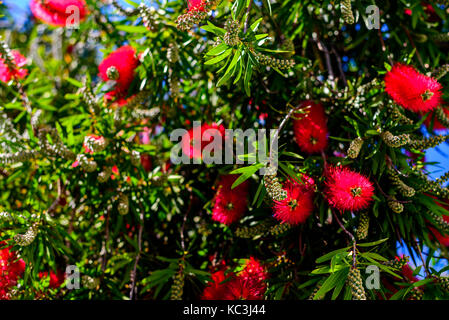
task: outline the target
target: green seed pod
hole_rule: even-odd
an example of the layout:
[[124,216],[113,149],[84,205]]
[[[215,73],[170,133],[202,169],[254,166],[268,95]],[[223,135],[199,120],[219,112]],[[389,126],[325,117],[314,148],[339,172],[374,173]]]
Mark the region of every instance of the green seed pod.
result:
[[416,40],[416,42],[420,43],[424,43],[428,41],[428,36],[424,34],[418,33],[414,33],[413,35]]
[[155,13],[155,9],[153,7],[149,7],[147,6],[142,2],[139,6],[138,8],[139,14],[142,19],[142,22],[145,27],[149,30],[153,32],[157,31],[157,21],[154,17]]
[[449,139],[449,135],[443,136],[444,135],[441,135],[437,136],[427,138],[424,138],[410,141],[410,145],[411,147],[418,150],[422,150],[431,148],[435,147]]
[[277,236],[282,234],[291,229],[293,227],[289,224],[285,223],[281,223],[281,224],[276,225],[272,227],[271,227],[270,231],[269,231],[271,235],[273,235]]
[[355,23],[355,19],[352,11],[352,7],[351,0],[341,0],[340,3],[340,5],[342,16],[345,22],[349,24],[353,24]]
[[83,275],[81,279],[82,285],[84,287],[91,290],[95,289],[99,285],[100,281],[98,278],[94,278],[87,275]]
[[405,116],[401,111],[399,106],[395,105],[390,105],[389,110],[391,114],[392,119],[397,122],[410,125],[414,123],[414,121]]
[[383,131],[380,135],[383,141],[389,146],[394,148],[398,148],[403,146],[409,144],[410,140],[410,136],[407,134],[403,134],[398,136],[394,136],[391,132],[387,131]]
[[89,159],[83,154],[79,154],[76,158],[76,159],[79,163],[82,169],[86,171],[87,172],[92,172],[96,170],[97,168],[97,164],[93,159]]
[[431,36],[431,38],[433,41],[440,42],[448,42],[449,40],[449,33],[438,33],[440,34],[435,34]]
[[351,267],[347,280],[350,287],[353,298],[353,300],[366,300],[366,296],[365,291],[363,286],[363,282],[360,271],[359,269]]
[[239,32],[239,25],[237,21],[233,20],[229,19],[231,20],[226,21],[224,28],[225,28],[226,32],[223,38],[224,43],[225,43],[229,46],[235,46],[239,44],[240,43],[240,39],[238,34]]
[[[317,292],[318,292],[321,287],[321,286],[319,283],[314,289],[310,296],[309,295],[308,300],[314,300],[315,297]],[[323,298],[321,297],[318,299],[320,300]]]
[[410,291],[410,300],[422,300],[423,298],[424,292],[420,289],[417,286]]
[[440,285],[443,290],[449,293],[449,278],[445,277],[444,277],[433,275],[432,278]]
[[356,235],[359,240],[367,239],[366,238],[368,234],[369,224],[369,216],[367,212],[362,212],[360,215],[359,221],[359,225],[356,231]]
[[173,284],[171,288],[171,293],[170,300],[182,300],[184,284],[185,274],[184,270],[185,266],[184,267],[184,262],[180,262],[179,265],[179,269],[175,276],[174,275],[174,280]]
[[193,10],[179,16],[176,20],[177,28],[183,31],[190,29],[193,25],[197,24],[203,20],[207,18],[208,14],[211,10],[220,0],[204,0],[203,5],[204,11]]
[[13,239],[19,246],[27,246],[31,244],[34,240],[39,230],[38,228],[38,224],[37,222],[30,226],[29,228],[26,232],[25,234],[16,234]]
[[284,200],[287,196],[287,191],[283,189],[276,176],[277,173],[276,173],[275,169],[270,167],[271,168],[267,168],[267,172],[265,174],[263,178],[264,180],[264,185],[266,189],[268,194],[272,199],[276,201],[280,201]]
[[395,269],[402,269],[402,267],[406,265],[409,261],[409,257],[407,256],[403,256],[403,257],[390,260],[390,261],[383,262],[384,265],[391,267]]
[[258,236],[266,234],[269,231],[271,223],[270,223],[269,219],[267,219],[254,226],[246,227],[240,227],[236,229],[235,233],[237,237],[249,239]]
[[449,234],[449,223],[448,223],[440,216],[433,212],[428,212],[429,216],[430,215],[434,222],[437,227],[442,230],[446,233]]
[[435,114],[437,119],[443,126],[448,127],[449,127],[449,118],[444,111],[442,107],[439,107],[435,110]]
[[179,52],[178,47],[175,43],[171,43],[170,42],[169,47],[167,50],[167,58],[169,62],[173,64],[177,62],[179,59]]
[[[416,192],[414,188],[408,186],[400,179],[398,174],[397,173],[397,172],[390,168],[386,170],[388,171],[387,172],[391,181],[393,185],[397,186],[400,193],[405,197],[412,197],[414,196]],[[395,201],[391,201],[389,202],[393,202]]]
[[119,197],[118,201],[119,201],[117,208],[118,211],[120,215],[124,215],[128,214],[129,210],[129,200],[128,196],[122,193]]
[[86,136],[84,139],[84,145],[94,152],[99,152],[104,151],[108,144],[108,141],[102,137],[98,138],[96,138],[92,136]]
[[434,71],[432,75],[434,78],[438,80],[445,76],[449,71],[449,64],[445,64]]
[[362,138],[358,137],[351,142],[351,143],[349,148],[347,152],[348,157],[354,159],[356,159],[358,156],[363,145],[364,141]]
[[97,178],[99,183],[104,183],[108,181],[111,176],[112,172],[112,169],[108,167],[98,174],[98,178]]
[[139,152],[135,150],[131,151],[131,163],[135,166],[139,166],[141,162],[140,159],[140,152]]

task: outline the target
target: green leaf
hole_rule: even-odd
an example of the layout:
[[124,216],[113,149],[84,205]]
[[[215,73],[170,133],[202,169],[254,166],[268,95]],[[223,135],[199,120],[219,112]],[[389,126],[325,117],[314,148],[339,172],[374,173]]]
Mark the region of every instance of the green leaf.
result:
[[202,26],[201,29],[205,30],[206,31],[210,32],[218,36],[224,36],[226,32],[226,30],[222,28],[216,26],[209,21],[207,21],[207,25]]
[[234,50],[231,48],[229,48],[221,54],[216,57],[213,58],[209,60],[204,63],[206,65],[212,65],[217,63],[221,61],[231,54],[231,52]]
[[233,189],[248,179],[257,171],[261,168],[264,167],[264,164],[255,164],[251,166],[246,167],[237,169],[231,172],[230,174],[235,174],[242,173],[242,175],[235,181],[231,187],[231,189]]
[[123,25],[119,25],[115,27],[115,28],[121,31],[124,31],[130,33],[147,33],[150,31],[144,26],[135,26]]
[[339,253],[346,252],[351,247],[345,247],[347,248],[343,248],[335,250],[324,255],[318,258],[317,258],[315,262],[318,264],[322,263],[331,259],[332,259],[332,257]]
[[263,19],[262,17],[261,17],[252,24],[251,24],[250,28],[254,33],[257,30],[260,24]]
[[218,55],[225,51],[225,50],[229,48],[225,43],[222,43],[212,49],[206,53],[206,55],[213,56]]
[[80,82],[72,78],[68,77],[64,78],[66,80],[70,83],[79,88],[82,88],[83,86],[84,85]]
[[384,238],[386,239],[382,239],[377,241],[365,243],[358,243],[357,246],[364,247],[366,247],[375,246],[384,242],[388,240],[388,238]]
[[338,284],[345,283],[349,271],[349,267],[346,267],[330,275],[324,282],[316,294],[315,293],[314,300],[316,300],[321,299],[325,294],[337,286]]
[[252,59],[250,58],[252,57],[248,56],[247,66],[246,67],[244,79],[244,89],[248,97],[250,96],[250,82],[252,74],[252,70],[253,66],[250,60]]

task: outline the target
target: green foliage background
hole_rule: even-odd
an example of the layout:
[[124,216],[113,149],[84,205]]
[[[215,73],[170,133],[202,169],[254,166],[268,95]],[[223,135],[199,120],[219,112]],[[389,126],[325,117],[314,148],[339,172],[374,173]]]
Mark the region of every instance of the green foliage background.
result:
[[[317,298],[352,299],[346,280],[352,261],[353,243],[335,220],[321,192],[315,195],[315,211],[305,224],[277,234],[267,229],[249,238],[239,237],[237,231],[263,223],[272,228],[279,223],[272,218],[271,202],[253,165],[173,165],[165,171],[173,144],[168,137],[175,128],[191,128],[192,121],[221,122],[228,128],[277,128],[291,108],[306,99],[320,101],[328,113],[330,137],[326,155],[328,163],[348,165],[376,182],[375,202],[369,211],[370,223],[367,240],[356,241],[357,263],[364,276],[367,265],[377,265],[381,270],[381,279],[388,279],[400,289],[392,299],[408,299],[413,286],[423,285],[425,299],[447,299],[449,294],[429,277],[449,269],[433,270],[431,259],[447,261],[448,253],[429,234],[429,225],[447,233],[429,212],[439,216],[449,214],[428,195],[444,196],[444,187],[432,185],[411,168],[410,156],[384,142],[380,130],[396,135],[409,134],[416,140],[422,139],[420,128],[424,118],[401,110],[412,122],[405,124],[390,111],[395,108],[384,91],[382,80],[394,61],[413,64],[422,73],[432,72],[448,63],[448,11],[432,2],[440,21],[430,22],[420,0],[380,1],[352,0],[352,10],[360,26],[360,31],[343,19],[339,1],[285,1],[222,0],[208,18],[186,31],[178,30],[175,20],[187,8],[185,1],[154,2],[159,9],[152,14],[156,23],[153,32],[144,26],[138,14],[125,16],[113,6],[97,1],[86,0],[91,14],[78,30],[53,28],[36,22],[24,31],[5,29],[2,33],[10,48],[19,50],[32,61],[28,76],[21,84],[33,110],[29,110],[15,83],[0,83],[0,112],[7,117],[0,121],[15,129],[0,131],[1,153],[36,151],[36,155],[21,162],[0,165],[0,211],[10,212],[12,218],[1,221],[1,239],[13,245],[28,266],[14,297],[18,299],[169,299],[180,262],[185,263],[182,299],[198,299],[210,275],[211,256],[235,266],[243,259],[255,256],[271,268],[266,299],[307,299],[319,283]],[[129,94],[140,94],[141,102],[121,108],[108,107],[102,98],[108,86],[98,78],[99,51],[105,56],[127,42],[143,57]],[[213,186],[219,174],[239,169],[252,183],[248,211],[240,222],[227,227],[211,221],[211,202],[215,193]],[[323,156],[302,154],[294,141],[290,120],[280,134],[280,180],[308,173],[317,181],[319,192],[323,189]],[[72,167],[73,159],[45,153],[38,133],[41,128],[55,128],[62,143],[75,154],[82,153],[84,136],[97,133],[110,141],[106,149],[93,155],[98,168],[90,173]],[[382,263],[395,257],[397,240],[418,254],[425,245],[431,249],[426,264],[427,278],[413,285],[400,276],[400,270]],[[75,265],[97,283],[90,289],[83,284],[79,290],[49,289],[37,275],[41,271],[64,269],[66,265]],[[386,174],[388,160],[402,173],[404,182],[417,191],[410,200],[401,196]],[[388,33],[365,27],[366,7],[374,3],[381,9],[381,25],[388,24]],[[225,23],[229,18],[237,21],[240,42],[233,46],[224,45]],[[37,236],[29,246],[18,246],[12,239],[18,233],[24,234],[35,221],[39,223]],[[356,136],[366,139],[359,156],[355,159],[337,157],[336,152],[344,153]],[[260,53],[276,59],[292,59],[296,64],[287,69],[260,64]],[[124,149],[151,155],[152,171],[148,173]],[[103,184],[97,180],[102,167],[118,167],[118,177]],[[122,192],[129,196],[129,215],[118,215],[116,197]],[[341,219],[348,231],[355,233],[360,216],[346,213]],[[386,201],[394,194],[405,203],[403,213],[394,213]],[[137,137],[144,127],[152,128],[151,144],[139,144]],[[81,92],[93,90],[97,110],[92,113]],[[413,162],[419,170],[424,168],[423,152],[411,146],[404,146],[419,157]],[[382,284],[380,290],[367,290],[368,299],[385,298],[386,289]],[[167,53],[170,45],[177,47],[180,58],[170,63]],[[34,128],[31,118],[41,111],[39,123]],[[146,123],[141,120],[149,109],[154,111]],[[343,70],[343,56],[354,60]],[[440,80],[448,95],[448,76]],[[180,91],[173,90],[172,82],[178,82]],[[411,16],[404,13],[405,8],[413,9]],[[266,113],[265,123],[258,121]],[[47,137],[50,144],[58,143]]]

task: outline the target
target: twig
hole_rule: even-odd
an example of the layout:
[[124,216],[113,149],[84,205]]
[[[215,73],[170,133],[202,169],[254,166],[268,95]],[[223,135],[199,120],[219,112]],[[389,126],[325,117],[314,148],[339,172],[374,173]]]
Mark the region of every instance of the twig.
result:
[[244,23],[244,33],[246,33],[248,28],[248,26],[250,15],[250,11],[252,7],[253,1],[251,0],[249,4],[246,12],[247,16]]
[[141,211],[140,218],[141,222],[140,220],[138,235],[138,251],[136,255],[135,261],[133,269],[131,273],[131,281],[132,281],[131,285],[130,296],[130,300],[134,300],[136,293],[136,280],[137,266],[140,259],[141,252],[141,248],[143,229],[144,220],[143,209],[141,205],[140,206]]
[[188,215],[191,209],[193,196],[193,193],[190,193],[189,201],[189,205],[185,213],[183,218],[183,222],[180,230],[181,244],[181,246],[184,253],[185,251],[185,244],[184,231],[187,218]]
[[324,172],[327,172],[327,158],[325,152],[324,154],[324,150],[321,150],[321,155],[323,159]]
[[101,268],[102,272],[101,279],[105,278],[104,277],[104,273],[106,268],[107,258],[108,249],[109,235],[109,218],[110,214],[109,209],[106,214],[106,219],[105,236],[105,240],[104,240],[101,252]]
[[425,262],[425,260],[422,254],[422,252],[418,244],[418,242],[415,236],[416,235],[412,235],[414,242],[415,247],[419,254],[421,260],[423,264],[424,269],[427,277],[431,274],[430,273]]
[[335,213],[335,212],[332,208],[331,210],[333,215],[335,220],[336,220],[342,230],[346,233],[353,243],[353,267],[357,266],[356,265],[356,240],[353,234],[346,229],[343,224]]
[[418,50],[410,34],[410,33],[405,26],[401,25],[401,26],[405,32],[411,44],[415,50],[417,58],[423,68],[426,68],[424,63]]
[[60,203],[61,201],[62,195],[65,191],[65,186],[62,186],[61,183],[60,179],[58,178],[57,182],[57,186],[58,194],[56,198],[47,211],[48,214],[53,215],[57,207]]
[[331,62],[330,53],[329,51],[322,41],[317,37],[316,39],[312,39],[316,42],[317,47],[320,51],[324,52],[325,56],[326,64],[328,71],[329,76],[327,77],[331,80],[333,80],[335,78]]
[[279,135],[286,123],[296,110],[297,111],[300,107],[301,109],[301,105],[300,105],[289,110],[289,111],[282,121],[279,127],[276,131],[273,137],[272,142],[270,146],[270,156],[269,161],[270,167],[274,161],[274,156],[275,156],[273,152],[275,142],[277,142]]
[[334,46],[332,46],[332,52],[335,56],[338,63],[338,67],[341,78],[343,82],[344,87],[347,87],[347,82],[345,74],[343,70],[341,57],[340,56],[336,50]]
[[400,203],[410,203],[413,201],[409,200],[404,201],[398,200],[385,193],[378,182],[377,179],[373,178],[378,188],[381,192],[388,200],[393,201]]
[[302,240],[303,236],[303,228],[301,228],[299,235],[299,251],[301,256],[304,256],[306,249],[307,245],[305,243],[304,245]]

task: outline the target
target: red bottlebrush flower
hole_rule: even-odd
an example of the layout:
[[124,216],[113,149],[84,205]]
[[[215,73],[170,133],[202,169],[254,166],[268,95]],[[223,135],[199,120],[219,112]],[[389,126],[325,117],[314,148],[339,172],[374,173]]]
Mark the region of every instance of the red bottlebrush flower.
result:
[[238,275],[241,277],[245,280],[249,280],[249,279],[253,280],[262,281],[266,280],[268,278],[267,275],[266,270],[262,264],[258,260],[253,257],[250,257],[245,263],[244,267],[240,274]]
[[49,275],[48,272],[47,271],[43,272],[39,272],[39,274],[38,274],[40,279],[46,278],[49,276],[49,283],[48,287],[52,289],[54,289],[58,288],[64,283],[65,279],[65,274],[62,270],[58,270],[57,273],[51,270]]
[[[31,0],[30,4],[30,8],[33,14],[36,18],[49,25],[62,27],[66,26],[83,21],[87,14],[87,8],[86,4],[84,0]],[[73,21],[73,15],[78,14],[80,21]],[[78,12],[75,12],[76,9]]]
[[237,175],[225,175],[220,177],[220,180],[218,184],[217,192],[214,199],[214,206],[212,212],[212,220],[228,225],[229,225],[239,220],[247,209],[248,199],[247,201],[249,183],[247,180],[232,190],[231,187],[238,177]]
[[117,166],[115,164],[112,168],[112,173],[110,178],[113,180],[115,180],[118,176],[119,178],[120,173],[119,175],[119,170]]
[[[16,252],[10,250],[10,248],[0,249],[0,300],[6,300],[10,298],[9,292],[11,288],[17,285],[18,278],[22,275],[25,270],[25,262],[21,259],[17,260]],[[4,245],[4,243],[0,243],[0,247]]]
[[373,184],[364,176],[347,168],[341,167],[330,167],[326,175],[326,186],[325,195],[330,205],[341,211],[356,211],[366,209],[373,200],[374,190]]
[[152,169],[152,163],[151,156],[147,154],[142,154],[140,157],[141,164],[144,169],[146,172],[150,172]]
[[294,180],[287,180],[282,187],[287,191],[287,197],[281,201],[274,200],[273,210],[275,218],[283,223],[287,223],[292,225],[296,225],[304,223],[313,211],[314,180],[304,175],[300,184]]
[[109,97],[121,97],[125,96],[135,76],[135,69],[140,64],[133,47],[127,45],[119,48],[106,57],[99,65],[99,76],[105,81],[113,80],[116,81],[115,89],[105,94]]
[[223,296],[223,300],[263,300],[265,290],[262,291],[258,285],[254,285],[254,283],[245,281],[241,277],[236,277],[229,282]]
[[227,285],[228,285],[226,281],[230,279],[230,275],[226,276],[225,270],[219,270],[211,275],[212,280],[204,290],[201,299],[204,300],[222,300],[224,297],[227,290]]
[[[426,128],[430,128],[431,123],[432,119],[434,119],[433,124],[433,130],[436,131],[440,131],[447,130],[448,128],[441,124],[436,117],[436,116],[433,115],[434,112],[432,112],[432,113],[428,115],[424,122],[424,126],[425,124]],[[443,108],[444,113],[449,117],[449,108]]]
[[27,76],[28,72],[28,70],[24,68],[22,68],[26,65],[27,61],[26,58],[22,55],[16,50],[11,50],[11,52],[14,58],[14,62],[16,67],[14,70],[10,70],[10,68],[6,64],[3,58],[0,57],[0,80],[4,82],[8,82],[14,77],[21,79],[22,79]]
[[188,0],[188,12],[195,11],[205,11],[204,5],[205,1],[203,0]]
[[212,274],[212,282],[203,290],[202,299],[207,300],[259,300],[263,299],[267,286],[265,282],[268,276],[264,267],[255,259],[252,256],[245,264],[243,270],[238,274],[231,272],[226,273],[225,270],[218,271]]
[[413,283],[419,281],[419,280],[417,277],[413,276],[413,271],[410,267],[409,264],[405,264],[402,268],[402,274],[408,281]]
[[293,122],[293,128],[296,142],[302,151],[311,154],[323,151],[327,146],[328,138],[327,119],[321,104],[316,104],[310,101],[302,102],[302,108],[311,107],[307,109],[307,114],[297,114],[297,118]]
[[441,92],[442,86],[437,80],[419,73],[415,68],[398,63],[385,75],[385,90],[393,99],[398,104],[405,108],[414,112],[429,112],[442,103]]
[[260,262],[252,257],[246,261],[246,262],[242,271],[228,283],[228,290],[225,291],[225,300],[259,300],[263,299],[267,288],[267,285],[265,281],[268,277],[266,270]]
[[[211,134],[210,130],[218,130],[218,133],[224,141],[225,129],[223,125],[218,125],[214,123],[210,125],[208,124],[204,124],[199,128],[193,128],[188,131],[182,139],[182,150],[185,155],[192,159],[202,159],[202,153],[205,147],[209,144],[214,142],[215,136]],[[196,135],[194,130],[198,130],[198,138]]]

